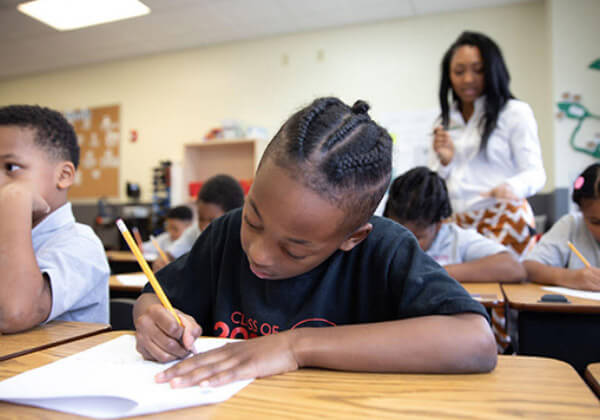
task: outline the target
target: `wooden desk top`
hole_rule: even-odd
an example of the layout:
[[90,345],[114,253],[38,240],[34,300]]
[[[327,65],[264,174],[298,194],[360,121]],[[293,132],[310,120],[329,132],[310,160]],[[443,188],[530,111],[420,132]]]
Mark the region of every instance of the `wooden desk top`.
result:
[[[125,250],[121,251],[114,250],[110,250],[105,252],[108,260],[112,262],[132,262],[136,263],[137,261],[134,254],[130,251]],[[144,256],[148,262],[154,261],[156,258],[156,256],[152,254],[145,254]]]
[[565,296],[571,303],[557,303],[539,302],[540,298],[545,294],[553,294],[553,292],[547,291],[541,288],[547,286],[531,283],[524,283],[522,284],[503,284],[502,288],[509,305],[515,309],[532,311],[537,312],[553,312],[576,313],[582,313],[593,314],[600,313],[600,301],[579,298],[571,296]]
[[499,283],[461,283],[462,286],[470,293],[473,298],[483,304],[484,306],[489,308],[494,307],[500,307],[504,305],[504,297]]
[[[117,278],[117,275],[111,275],[109,278],[109,285],[110,291],[127,292],[134,292],[141,293],[144,286],[142,285],[130,285],[124,284]],[[119,274],[118,276],[136,276],[143,273],[139,272],[140,273],[133,273]]]
[[[469,418],[501,418],[505,419],[538,418],[600,418],[600,403],[573,369],[566,363],[552,359],[515,356],[500,356],[497,368],[491,374],[449,375],[376,374],[307,369],[255,381],[227,401],[216,405],[194,407],[143,417],[148,418],[213,418],[220,419],[253,417],[263,419],[298,418],[408,418],[412,419]],[[98,335],[0,363],[0,379],[8,378],[29,369],[38,367],[128,332],[116,331]],[[75,419],[79,417],[32,407],[0,403],[0,411],[5,419],[39,418],[50,419]]]
[[52,321],[47,324],[39,326],[25,332],[10,334],[4,334],[0,335],[0,361],[12,358],[47,348],[106,331],[110,331],[110,325],[105,324],[74,322],[56,321]]
[[137,260],[132,252],[128,251],[116,251],[112,250],[114,251],[106,251],[106,254],[109,261],[116,262],[137,262]]
[[585,373],[585,376],[588,382],[594,391],[600,399],[600,362],[598,363],[593,363],[587,366]]

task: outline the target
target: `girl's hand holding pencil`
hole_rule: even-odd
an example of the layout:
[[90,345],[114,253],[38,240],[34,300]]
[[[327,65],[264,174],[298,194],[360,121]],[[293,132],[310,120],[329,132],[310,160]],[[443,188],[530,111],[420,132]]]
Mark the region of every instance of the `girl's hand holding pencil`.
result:
[[569,273],[571,277],[570,285],[575,288],[585,290],[596,291],[600,291],[600,269],[592,266],[569,240],[567,244],[571,250],[581,261],[585,266],[585,268],[577,270],[571,270]]
[[568,287],[582,290],[595,291],[600,291],[600,269],[595,267],[586,267],[586,268],[574,270],[568,270],[568,274],[567,283]]

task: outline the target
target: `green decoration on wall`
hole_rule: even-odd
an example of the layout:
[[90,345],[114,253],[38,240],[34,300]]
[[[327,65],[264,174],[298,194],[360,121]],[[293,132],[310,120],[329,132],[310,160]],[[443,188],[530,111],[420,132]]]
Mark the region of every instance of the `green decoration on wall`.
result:
[[[575,95],[572,100],[570,93],[565,93],[563,96],[564,101],[558,102],[557,106],[559,110],[558,118],[567,117],[565,118],[577,120],[577,124],[570,136],[569,142],[572,148],[576,151],[587,154],[597,159],[600,159],[600,141],[596,141],[595,146],[592,141],[589,143],[587,148],[576,145],[575,139],[583,123],[587,119],[593,119],[600,120],[600,115],[592,114],[586,107],[579,103],[580,97],[579,95]],[[589,64],[589,68],[595,70],[600,70],[600,57]]]
[[570,119],[574,119],[579,121],[571,134],[569,142],[572,148],[577,151],[587,154],[595,158],[600,159],[600,142],[592,149],[577,146],[575,139],[584,121],[589,118],[600,120],[600,116],[593,114],[585,107],[579,103],[574,101],[564,101],[556,103],[562,115]]

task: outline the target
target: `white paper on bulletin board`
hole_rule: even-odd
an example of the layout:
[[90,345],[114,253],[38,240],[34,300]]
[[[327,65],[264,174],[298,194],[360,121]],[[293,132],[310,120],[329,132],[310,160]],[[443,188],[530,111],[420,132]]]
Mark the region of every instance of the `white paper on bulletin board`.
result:
[[393,164],[392,174],[394,178],[412,168],[416,166],[428,166],[429,156],[429,150],[431,149],[432,131],[436,119],[439,115],[439,109],[428,109],[424,110],[397,111],[382,113],[376,117],[376,121],[381,125],[386,128],[394,140],[393,147]]

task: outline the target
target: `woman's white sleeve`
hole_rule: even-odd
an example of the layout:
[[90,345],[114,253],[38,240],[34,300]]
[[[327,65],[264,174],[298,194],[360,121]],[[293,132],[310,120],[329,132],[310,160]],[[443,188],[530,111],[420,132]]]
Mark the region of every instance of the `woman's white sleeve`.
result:
[[509,135],[509,141],[511,148],[512,156],[517,168],[517,173],[506,181],[511,187],[517,196],[525,198],[533,195],[543,187],[546,181],[546,176],[544,168],[539,139],[537,125],[533,112],[529,105],[522,103],[522,107],[516,112],[506,116],[511,119],[512,128]]

